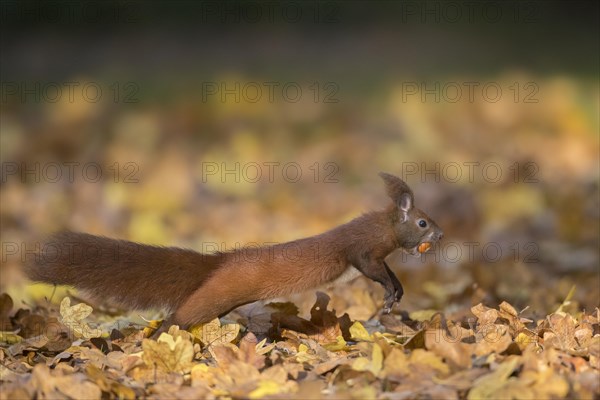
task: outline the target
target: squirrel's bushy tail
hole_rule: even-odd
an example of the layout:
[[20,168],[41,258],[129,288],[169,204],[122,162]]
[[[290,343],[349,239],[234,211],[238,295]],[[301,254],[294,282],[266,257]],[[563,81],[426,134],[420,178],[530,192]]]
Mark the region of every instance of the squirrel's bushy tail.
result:
[[25,272],[31,280],[60,285],[69,285],[82,290],[98,299],[109,299],[126,308],[164,308],[173,309],[200,287],[222,261],[223,253],[203,254],[181,248],[153,246],[82,233],[68,232],[61,232],[50,237],[42,244],[40,253],[30,257],[25,264]]

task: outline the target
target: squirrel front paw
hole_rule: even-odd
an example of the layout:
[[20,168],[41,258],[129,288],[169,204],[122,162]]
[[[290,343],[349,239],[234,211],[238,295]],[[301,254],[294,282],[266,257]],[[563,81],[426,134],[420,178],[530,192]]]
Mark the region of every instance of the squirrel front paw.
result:
[[394,291],[388,294],[384,297],[384,303],[383,312],[388,315],[391,311],[395,303],[399,303],[403,295],[403,292],[398,290],[394,290]]

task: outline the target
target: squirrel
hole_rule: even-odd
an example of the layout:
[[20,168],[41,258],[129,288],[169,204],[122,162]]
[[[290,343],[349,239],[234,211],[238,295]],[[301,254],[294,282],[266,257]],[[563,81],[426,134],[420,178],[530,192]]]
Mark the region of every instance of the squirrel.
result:
[[388,195],[393,202],[382,210],[369,212],[321,234],[275,245],[204,254],[182,248],[153,246],[82,233],[68,232],[57,233],[49,238],[39,253],[25,264],[25,272],[31,280],[58,285],[70,285],[97,299],[111,299],[116,305],[136,309],[165,308],[169,315],[158,331],[164,331],[174,324],[186,329],[196,323],[204,323],[226,314],[239,306],[256,301],[274,298],[352,279],[361,273],[382,285],[385,290],[383,311],[388,314],[395,303],[400,301],[404,291],[401,284],[384,259],[397,248],[415,256],[426,251],[443,237],[443,232],[434,221],[414,205],[414,193],[403,180],[391,174],[380,172]]

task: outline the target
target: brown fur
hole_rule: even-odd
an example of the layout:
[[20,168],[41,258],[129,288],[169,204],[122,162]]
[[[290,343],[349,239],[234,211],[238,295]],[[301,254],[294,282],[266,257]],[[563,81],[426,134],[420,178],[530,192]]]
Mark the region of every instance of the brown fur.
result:
[[[401,299],[403,291],[400,283],[384,261],[385,257],[399,247],[414,255],[420,242],[437,242],[443,236],[439,227],[420,210],[412,206],[413,196],[407,185],[400,179],[388,174],[382,174],[388,193],[395,203],[383,210],[365,214],[349,222],[318,235],[268,247],[248,248],[225,253],[205,254],[173,247],[157,247],[81,233],[64,232],[51,237],[35,260],[26,265],[26,272],[32,280],[77,287],[99,298],[109,298],[126,307],[141,308],[165,307],[174,312],[165,325],[172,323],[186,327],[193,323],[208,321],[246,303],[291,294],[333,282],[352,265],[368,277],[382,284],[386,290],[384,309],[389,312],[393,304]],[[427,228],[417,226],[420,219],[427,221]]]

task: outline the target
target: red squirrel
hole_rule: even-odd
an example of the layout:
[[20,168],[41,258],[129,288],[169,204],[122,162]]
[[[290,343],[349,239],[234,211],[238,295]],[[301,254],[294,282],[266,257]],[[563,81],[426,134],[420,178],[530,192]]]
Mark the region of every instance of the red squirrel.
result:
[[193,324],[207,322],[242,305],[259,300],[283,296],[355,277],[359,272],[385,287],[384,312],[389,313],[395,302],[399,302],[403,294],[403,287],[385,261],[387,255],[399,248],[413,255],[423,252],[443,237],[443,232],[434,221],[414,205],[414,196],[407,184],[399,178],[383,172],[379,174],[393,203],[383,210],[369,212],[321,234],[281,244],[206,254],[175,247],[160,247],[80,233],[64,232],[56,234],[47,241],[40,253],[24,266],[30,280],[77,287],[95,298],[108,299],[121,306],[139,309],[166,308],[170,315],[160,329],[167,329],[171,324],[186,328]]

